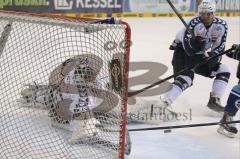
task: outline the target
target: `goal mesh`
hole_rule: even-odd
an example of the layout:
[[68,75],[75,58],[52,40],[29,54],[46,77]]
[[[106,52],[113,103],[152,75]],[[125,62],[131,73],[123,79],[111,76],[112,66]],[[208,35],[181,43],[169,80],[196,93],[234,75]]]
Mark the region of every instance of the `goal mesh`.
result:
[[32,159],[97,159],[124,158],[125,131],[126,123],[125,117],[127,98],[127,87],[130,31],[129,27],[126,23],[116,24],[101,24],[94,21],[43,16],[15,13],[0,12],[0,19],[0,135],[0,156],[4,159],[15,159],[19,158]]

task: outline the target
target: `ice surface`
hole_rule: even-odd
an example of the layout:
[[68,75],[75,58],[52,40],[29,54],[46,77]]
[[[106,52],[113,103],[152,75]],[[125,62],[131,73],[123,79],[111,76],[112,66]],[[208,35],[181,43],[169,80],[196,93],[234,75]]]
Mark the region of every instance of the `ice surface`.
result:
[[[128,159],[158,159],[162,158],[167,159],[240,159],[240,143],[239,134],[235,139],[230,139],[222,136],[216,132],[217,126],[210,126],[212,127],[190,128],[174,130],[170,133],[165,133],[162,131],[155,131],[133,132],[130,133],[132,141],[132,152]],[[184,26],[177,17],[171,18],[135,18],[123,19],[131,25],[133,46],[131,48],[131,52],[130,61],[135,62],[145,61],[162,63],[168,67],[167,71],[161,78],[169,76],[173,73],[171,66],[172,51],[168,50],[169,46],[174,38],[177,31]],[[48,145],[49,149],[42,149],[41,146],[30,142],[31,140],[26,139],[14,141],[14,137],[16,135],[14,131],[8,133],[13,133],[12,138],[8,138],[0,131],[0,138],[2,143],[11,140],[18,147],[5,147],[5,149],[11,149],[22,150],[23,154],[34,151],[43,155],[41,157],[49,156],[48,153],[52,153],[57,158],[68,158],[68,156],[73,156],[77,150],[76,146],[66,151],[67,145],[63,144],[63,139],[59,137],[58,131],[49,126],[49,121],[39,116],[29,118],[30,114],[28,112],[24,112],[17,115],[12,112],[6,112],[5,114],[9,115],[7,125],[1,125],[2,128],[11,127],[16,130],[20,130],[31,138],[41,133],[44,137],[44,132],[48,134],[51,132],[50,140],[43,144]],[[186,112],[192,109],[192,120],[188,121],[168,122],[159,122],[159,125],[153,126],[161,126],[182,124],[195,123],[216,122],[220,120],[220,117],[209,116],[209,113],[205,105],[208,100],[212,84],[212,80],[197,75],[195,76],[194,85],[185,92],[182,96],[177,99],[173,106],[176,111],[182,112]],[[227,49],[234,43],[240,43],[240,21],[239,17],[231,18],[224,17],[229,26],[229,31],[227,41]],[[238,62],[223,56],[223,63],[228,64],[231,69],[232,74],[223,102],[224,104],[232,87],[238,82],[235,76]],[[28,129],[23,129],[24,122],[45,125],[40,127],[37,125]],[[154,97],[142,98],[141,100],[155,101],[159,100],[159,96],[152,96]],[[154,125],[129,125],[128,128],[145,127],[149,127]],[[58,141],[59,145],[54,145],[50,143],[53,138]],[[93,152],[87,148],[82,147],[82,150],[86,150],[86,155]],[[131,77],[142,72],[129,72]],[[66,152],[61,154],[54,154],[59,150]],[[45,117],[47,112],[42,112]],[[9,158],[15,154],[9,154]],[[239,112],[236,118],[239,119]],[[43,128],[48,129],[48,131],[43,130]],[[32,135],[26,133],[32,132]],[[32,128],[35,128],[33,132]],[[239,123],[238,128],[240,129]]]
[[[132,132],[130,133],[132,140],[132,152],[128,159],[158,159],[162,158],[169,159],[240,159],[240,144],[239,133],[236,138],[232,139],[227,138],[217,133],[217,126],[209,126],[211,127],[189,128],[174,130],[170,133],[165,133],[162,131],[154,131]],[[132,37],[133,45],[131,48],[131,55],[130,61],[138,62],[143,61],[158,62],[167,66],[168,68],[167,72],[160,78],[162,78],[172,75],[171,59],[173,53],[168,48],[174,38],[177,31],[184,26],[178,18],[130,18],[125,20],[132,26]],[[206,104],[209,98],[209,93],[212,86],[212,80],[196,75],[194,81],[194,85],[186,91],[183,95],[179,97],[173,105],[174,109],[180,112],[187,112],[190,108],[192,111],[192,120],[173,122],[166,122],[160,121],[158,125],[130,125],[129,128],[173,125],[195,123],[216,122],[220,120],[220,116],[216,116],[206,108]],[[229,30],[227,40],[226,49],[230,48],[233,43],[240,43],[240,21],[239,17],[221,17],[228,22]],[[231,89],[238,81],[235,75],[236,73],[238,61],[229,58],[224,55],[222,62],[227,64],[230,67],[232,75],[230,79],[229,84],[224,97],[221,103],[226,103],[226,100]],[[159,96],[152,96],[154,97],[137,98],[140,102],[147,101],[154,101],[159,100]],[[130,72],[130,77],[132,77],[143,74],[146,70]],[[236,119],[240,120],[238,112]],[[134,105],[129,105],[130,110]],[[238,123],[238,127],[240,130],[240,126]],[[187,20],[190,18],[183,18]],[[144,86],[139,86],[140,88]]]

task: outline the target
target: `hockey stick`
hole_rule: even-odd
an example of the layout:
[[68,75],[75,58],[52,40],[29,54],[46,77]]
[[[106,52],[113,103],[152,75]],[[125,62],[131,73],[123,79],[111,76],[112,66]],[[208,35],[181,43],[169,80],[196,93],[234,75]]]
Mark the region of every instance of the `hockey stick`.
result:
[[2,54],[4,49],[7,42],[7,40],[10,34],[12,27],[12,22],[10,22],[5,26],[0,38],[0,58]]
[[192,70],[195,68],[205,64],[211,60],[218,57],[228,53],[232,51],[233,50],[235,49],[233,47],[219,54],[217,54],[206,59],[202,61],[197,64],[184,69],[168,77],[166,77],[166,78],[156,82],[148,86],[136,91],[132,92],[128,92],[128,97],[131,97],[143,92],[164,82],[170,79],[182,74],[183,73],[187,71]]
[[[191,24],[187,25],[187,23],[185,21],[174,6],[170,0],[167,0],[167,1],[178,17],[182,22],[186,28],[186,29],[191,35],[193,39],[196,39],[196,37],[192,30],[189,29],[189,25]],[[206,57],[210,57],[209,56],[205,51],[204,54]]]
[[182,22],[186,28],[187,31],[190,32],[191,36],[192,34],[193,39],[195,39],[195,36],[192,30],[189,29],[189,25],[187,25],[187,24],[180,14],[179,13],[175,7],[170,0],[167,0],[167,1],[171,7],[178,17]]
[[136,131],[141,131],[156,130],[164,130],[175,129],[184,128],[197,127],[212,126],[216,125],[227,124],[240,123],[240,120],[235,120],[237,121],[225,122],[217,122],[207,123],[195,124],[181,125],[169,126],[157,127],[145,128],[129,129],[127,130],[131,132]]

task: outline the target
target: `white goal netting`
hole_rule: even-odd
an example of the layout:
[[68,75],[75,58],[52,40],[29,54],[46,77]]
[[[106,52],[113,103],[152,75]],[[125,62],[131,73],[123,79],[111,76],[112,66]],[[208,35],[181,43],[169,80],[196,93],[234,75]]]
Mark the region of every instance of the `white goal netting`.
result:
[[[124,158],[124,147],[128,148],[127,141],[125,142],[126,135],[125,128],[126,121],[125,116],[127,100],[127,88],[129,49],[129,27],[125,24],[101,24],[94,21],[61,18],[13,13],[0,13],[0,132],[0,155],[2,159],[84,159],[93,159]],[[126,149],[125,154],[128,153]]]

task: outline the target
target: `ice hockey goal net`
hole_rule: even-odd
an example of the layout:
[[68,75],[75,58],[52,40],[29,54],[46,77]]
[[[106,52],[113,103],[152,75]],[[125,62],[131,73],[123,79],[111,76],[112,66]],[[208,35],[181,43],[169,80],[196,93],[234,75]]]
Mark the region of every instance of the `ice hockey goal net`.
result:
[[14,159],[18,158],[31,159],[106,159],[119,158],[123,159],[126,153],[125,148],[128,146],[126,140],[126,111],[127,97],[130,32],[130,27],[126,22],[115,23],[114,19],[102,20],[92,20],[51,16],[11,12],[0,12],[0,132],[0,155],[2,159]]

